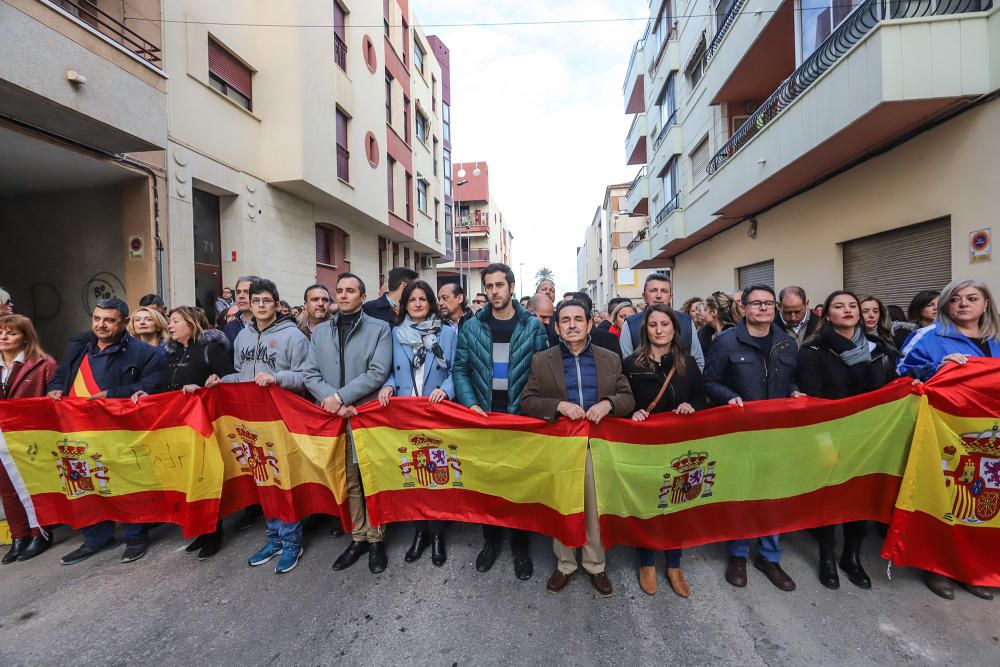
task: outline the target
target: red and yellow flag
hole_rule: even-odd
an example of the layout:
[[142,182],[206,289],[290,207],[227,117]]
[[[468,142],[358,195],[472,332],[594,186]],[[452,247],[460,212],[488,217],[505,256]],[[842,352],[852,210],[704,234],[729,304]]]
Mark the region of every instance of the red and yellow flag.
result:
[[96,395],[102,391],[95,379],[89,360],[90,356],[89,353],[85,353],[68,394],[69,397],[82,397],[87,398]]
[[374,402],[365,406],[351,424],[366,496],[369,519],[374,525],[399,521],[432,519],[491,524],[549,534],[574,547],[585,544],[583,506],[587,437],[584,423],[562,420],[552,425],[536,419],[493,413],[486,418],[448,401],[433,405],[421,398],[393,398],[387,409]]
[[1000,380],[1000,360],[973,359],[963,366],[952,365],[928,383],[926,395],[922,397],[914,436],[905,474],[882,555],[897,565],[918,567],[973,584],[1000,587]]

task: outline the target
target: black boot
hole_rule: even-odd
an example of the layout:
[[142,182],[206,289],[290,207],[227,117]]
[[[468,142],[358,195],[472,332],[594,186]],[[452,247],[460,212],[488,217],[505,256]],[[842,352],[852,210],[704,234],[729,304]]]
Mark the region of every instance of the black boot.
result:
[[197,558],[199,560],[206,560],[217,554],[221,550],[223,534],[220,526],[218,530],[208,535],[202,536],[203,541],[201,545]]
[[11,546],[0,562],[3,564],[9,564],[17,561],[22,552],[29,545],[30,538],[24,537],[26,538],[16,538],[12,540]]
[[440,567],[446,562],[446,555],[445,544],[443,539],[443,535],[439,533],[436,533],[431,535],[431,558],[433,565]]
[[404,561],[408,563],[414,562],[420,559],[424,550],[428,545],[428,535],[422,530],[418,529],[415,533],[413,542],[411,546],[404,556]]
[[820,583],[826,587],[834,590],[839,588],[839,577],[833,549],[821,547],[820,554],[818,571]]
[[17,559],[18,562],[27,561],[45,552],[51,546],[52,542],[51,537],[45,537],[38,535],[31,537],[27,546],[23,548]]
[[860,558],[860,553],[862,541],[859,539],[853,539],[847,538],[845,541],[844,549],[839,563],[840,567],[847,575],[851,583],[858,587],[866,590],[871,589],[872,584],[869,576],[863,568]]

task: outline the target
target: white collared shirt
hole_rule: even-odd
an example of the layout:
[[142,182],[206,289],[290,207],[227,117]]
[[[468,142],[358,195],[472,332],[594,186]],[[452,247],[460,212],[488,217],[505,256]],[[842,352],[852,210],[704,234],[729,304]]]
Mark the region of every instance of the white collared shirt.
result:
[[25,358],[24,352],[22,351],[15,358],[10,367],[9,368],[0,356],[0,383],[6,384],[11,372],[14,363],[23,363]]

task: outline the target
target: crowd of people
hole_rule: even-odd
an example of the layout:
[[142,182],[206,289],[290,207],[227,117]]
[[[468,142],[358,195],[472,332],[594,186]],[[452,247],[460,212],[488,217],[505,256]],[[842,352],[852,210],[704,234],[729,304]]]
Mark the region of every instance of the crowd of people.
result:
[[[60,363],[44,353],[31,319],[14,313],[11,295],[0,289],[0,399],[42,397],[124,398],[138,403],[150,394],[177,390],[190,393],[222,383],[249,382],[278,386],[311,399],[323,410],[349,419],[361,404],[376,400],[388,410],[397,396],[424,396],[432,403],[455,401],[489,420],[489,413],[519,414],[551,421],[559,419],[600,421],[609,416],[644,421],[659,413],[691,414],[709,407],[805,396],[839,399],[872,391],[903,375],[923,382],[950,364],[964,364],[971,357],[1000,355],[1000,316],[988,285],[977,280],[957,280],[937,292],[919,292],[906,313],[892,311],[878,297],[836,290],[812,308],[803,288],[791,285],[777,292],[765,284],[688,300],[674,311],[670,277],[655,272],[645,279],[641,304],[617,297],[598,310],[585,292],[567,292],[557,302],[554,282],[542,279],[533,294],[516,300],[514,272],[504,264],[491,264],[481,272],[482,291],[469,297],[457,282],[435,289],[407,267],[392,268],[382,295],[368,300],[365,282],[354,273],[341,273],[332,289],[319,283],[306,289],[299,307],[282,301],[274,281],[245,275],[219,297],[210,313],[196,306],[167,307],[157,294],[143,297],[135,311],[118,298],[101,299],[93,310],[90,330],[73,337]],[[556,567],[546,583],[548,592],[561,592],[581,565],[598,594],[612,595],[600,531],[592,460],[587,453],[584,487],[586,539],[578,565],[575,550],[553,539]],[[387,568],[384,530],[368,521],[356,451],[348,436],[345,471],[352,528],[349,545],[332,563],[335,570],[349,568],[365,554],[372,574]],[[818,580],[827,588],[838,589],[841,570],[857,588],[873,586],[859,555],[870,528],[865,521],[843,524],[843,546],[837,558],[837,525],[816,528]],[[2,563],[28,561],[51,547],[51,529],[31,526],[5,469],[0,465],[0,494],[14,540]],[[277,560],[275,573],[291,572],[302,558],[302,524],[265,516],[265,544],[247,560],[251,567]],[[530,532],[483,524],[483,545],[475,561],[478,572],[490,571],[508,532],[515,575],[525,581],[533,576]],[[445,521],[416,521],[404,562],[417,562],[429,546],[434,566],[447,562]],[[752,565],[779,589],[792,592],[797,585],[782,568],[779,535],[759,536]],[[84,527],[82,545],[61,558],[65,565],[73,565],[120,544],[113,521]],[[737,588],[747,585],[751,540],[730,541],[724,579]],[[149,525],[125,524],[121,531],[122,563],[142,559],[149,545]],[[956,583],[977,597],[993,599],[988,589],[925,572],[926,585],[941,598],[954,598]],[[680,548],[664,552],[666,579],[675,595],[689,597]],[[657,592],[656,552],[636,548],[640,589],[651,596]],[[221,550],[223,534],[221,521],[213,533],[199,537],[185,548],[205,560]],[[234,523],[237,530],[250,529],[265,513],[257,506],[244,510]],[[337,521],[332,534],[344,534]]]

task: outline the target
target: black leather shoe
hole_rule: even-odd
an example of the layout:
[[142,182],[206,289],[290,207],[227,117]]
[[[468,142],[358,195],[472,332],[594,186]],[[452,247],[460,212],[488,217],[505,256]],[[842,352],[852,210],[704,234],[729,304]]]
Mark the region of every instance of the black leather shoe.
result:
[[208,535],[200,535],[193,540],[190,544],[185,547],[185,553],[193,553],[200,550],[205,545]]
[[476,569],[480,572],[488,572],[493,566],[499,553],[500,546],[498,542],[487,541],[478,555],[476,561]]
[[746,557],[730,556],[728,560],[725,576],[726,581],[735,587],[745,587],[747,584],[747,573],[746,569],[747,561]]
[[528,547],[517,547],[512,548],[515,574],[519,580],[527,580],[531,578],[533,573],[533,565]]
[[446,551],[443,536],[439,534],[435,534],[431,536],[431,560],[434,565],[439,567],[444,565],[446,561]]
[[348,547],[334,562],[332,568],[335,570],[343,570],[353,565],[361,556],[369,551],[369,544],[366,540],[365,542],[352,541]]
[[948,600],[954,600],[954,585],[952,580],[939,574],[927,571],[924,575],[925,583],[930,590],[938,596]]
[[330,532],[330,536],[335,538],[339,538],[345,534],[341,520],[337,517],[333,517]]
[[263,515],[262,508],[258,505],[253,505],[244,509],[236,523],[235,529],[238,531],[245,531],[251,528]]
[[197,558],[201,561],[206,560],[219,552],[222,545],[222,536],[221,532],[217,532],[208,535],[202,536],[203,541],[201,545]]
[[145,556],[148,548],[148,543],[144,540],[138,540],[134,541],[130,541],[126,543],[126,548],[122,555],[121,562],[126,563],[137,561]]
[[77,549],[69,553],[62,557],[61,561],[63,565],[71,565],[83,562],[99,552],[117,547],[119,543],[116,539],[112,539],[103,545],[95,548],[90,547],[84,544]]
[[839,577],[835,560],[833,554],[822,554],[819,561],[818,572],[821,584],[826,587],[834,590],[838,589],[840,584]]
[[990,601],[994,599],[994,594],[989,590],[987,588],[962,582],[959,582],[959,585],[972,595],[981,599]]
[[859,549],[852,549],[849,551],[845,549],[839,562],[839,566],[847,575],[850,582],[859,588],[867,590],[872,588],[872,584],[871,579],[864,569],[860,560]]
[[372,574],[377,574],[385,570],[387,566],[387,556],[383,542],[370,543],[369,555],[369,569]]
[[10,549],[8,551],[0,561],[3,564],[9,564],[17,561],[22,552],[29,545],[30,538],[24,537],[26,538],[17,538],[13,539]]
[[47,538],[40,535],[38,536],[32,536],[27,546],[23,548],[17,559],[18,562],[27,561],[45,552],[51,546],[52,542],[51,538]]
[[420,559],[424,550],[428,545],[429,540],[426,534],[421,530],[417,530],[415,533],[413,543],[404,556],[404,561],[408,563],[414,562]]

